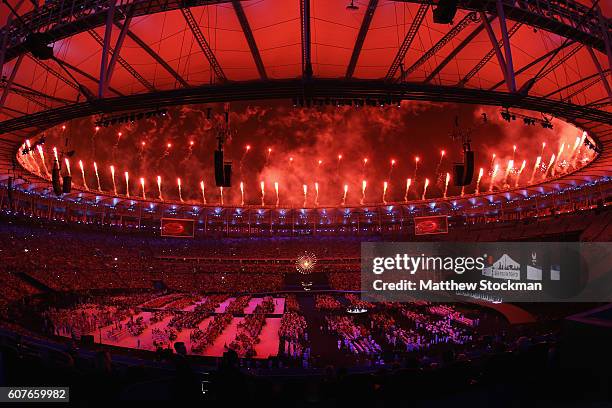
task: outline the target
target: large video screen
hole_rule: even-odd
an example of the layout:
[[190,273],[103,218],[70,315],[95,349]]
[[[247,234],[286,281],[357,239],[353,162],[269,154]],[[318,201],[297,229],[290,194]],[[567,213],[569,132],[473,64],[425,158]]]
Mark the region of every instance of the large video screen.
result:
[[169,237],[190,238],[194,238],[194,220],[185,219],[161,218],[161,235]]
[[441,215],[442,216],[437,216],[415,217],[414,220],[415,231],[415,235],[445,234],[448,233],[448,223],[447,216]]

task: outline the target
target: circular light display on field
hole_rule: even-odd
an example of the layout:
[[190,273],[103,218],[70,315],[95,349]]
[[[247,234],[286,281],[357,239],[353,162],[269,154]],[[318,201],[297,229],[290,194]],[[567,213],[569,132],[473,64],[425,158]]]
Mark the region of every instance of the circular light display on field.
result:
[[317,261],[316,255],[312,254],[314,253],[305,252],[297,258],[296,263],[296,268],[299,273],[303,274],[307,274],[311,273],[316,265]]

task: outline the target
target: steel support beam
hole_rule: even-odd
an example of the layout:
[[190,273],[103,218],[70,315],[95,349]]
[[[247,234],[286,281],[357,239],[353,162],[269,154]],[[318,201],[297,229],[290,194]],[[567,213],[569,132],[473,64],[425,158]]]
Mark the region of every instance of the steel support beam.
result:
[[301,23],[302,67],[302,78],[309,81],[313,75],[313,71],[311,57],[311,36],[310,13],[310,0],[300,0],[300,17]]
[[[542,112],[570,121],[589,120],[612,125],[612,112],[598,110],[549,98],[526,95],[518,98],[516,94],[450,86],[438,86],[419,83],[391,83],[380,81],[357,81],[313,79],[309,85],[309,96],[314,98],[371,99],[387,98],[459,103],[514,107]],[[231,83],[220,85],[207,85],[119,97],[79,103],[0,122],[0,134],[25,129],[34,126],[49,127],[75,118],[105,113],[177,105],[264,99],[288,99],[304,93],[304,84],[302,79],[278,81],[260,81],[245,83]]]
[[[132,13],[128,11],[128,14],[125,19],[123,25],[118,28],[120,28],[120,32],[115,44],[114,50],[112,54],[111,59],[106,69],[106,74],[104,84],[100,84],[103,86],[103,96],[107,93],[110,86],[111,81],[116,65],[117,61],[120,56],[120,52],[122,48],[127,33],[128,33],[132,18]],[[114,21],[116,25],[119,22]]]
[[[608,68],[612,70],[612,40],[610,37],[610,31],[601,11],[601,9],[597,4],[596,9],[599,24],[604,42],[604,48],[608,58]],[[594,3],[597,0],[593,0]]]
[[378,0],[370,0],[362,21],[356,40],[350,60],[347,69],[346,76],[345,74],[346,79],[352,79],[359,57],[361,51],[375,12],[378,5]]
[[[153,92],[156,90],[154,86],[143,77],[126,61],[119,55],[117,57],[117,62],[146,88],[148,91]],[[90,29],[89,34],[101,45],[103,45],[103,39],[94,31]],[[108,51],[112,54],[115,52],[111,46]]]
[[210,47],[198,24],[189,8],[181,8],[181,11],[196,41],[203,52],[217,78],[222,82],[227,82],[227,78],[213,51]]
[[115,6],[116,2],[112,1],[109,6],[107,13],[104,38],[103,40],[101,57],[99,82],[98,95],[99,98],[103,98],[105,93],[106,87],[107,77],[107,73],[109,65],[107,63],[109,54],[113,23]]
[[[179,83],[184,87],[189,87],[189,84],[180,76],[176,70],[175,70],[156,52],[145,42],[132,31],[127,28],[127,36],[135,42],[148,54],[157,62]],[[118,22],[114,23],[123,31],[128,25],[128,19],[122,24]]]
[[259,73],[260,79],[264,80],[268,79],[264,64],[263,62],[258,48],[250,25],[240,1],[236,0],[232,0],[232,4],[240,24],[255,64]]
[[504,49],[507,77],[509,79],[509,83],[511,87],[511,92],[516,92],[516,84],[510,42],[506,22],[505,12],[503,7],[502,0],[496,0],[497,13],[498,15]]
[[385,77],[387,81],[392,81],[398,70],[401,66],[410,47],[413,41],[416,36],[429,8],[429,4],[421,4],[408,31],[407,31],[403,41],[395,56],[393,61]]
[[407,76],[416,70],[431,58],[461,32],[471,24],[478,21],[478,15],[474,11],[468,14],[458,23],[430,49],[416,62],[402,73],[401,82]]
[[[55,57],[56,62],[61,65],[81,75],[98,84],[99,84],[99,79],[75,66],[65,61]],[[125,95],[115,89],[109,85],[109,90],[118,96],[123,96]]]
[[601,65],[594,52],[591,47],[587,47],[587,49],[589,53],[600,76],[602,82],[610,100],[612,100],[612,89],[609,83],[608,82]]
[[[457,85],[462,87],[466,84],[495,56],[496,52],[495,46],[459,81]],[[522,23],[515,23],[511,28],[508,34],[511,38],[519,29],[522,25]],[[503,41],[501,40],[497,43],[497,48],[503,47]],[[518,71],[515,73],[518,74]]]
[[489,38],[495,52],[496,57],[501,70],[503,75],[504,81],[509,92],[514,92],[512,84],[508,76],[507,65],[504,57],[498,42],[491,26],[488,22],[485,12],[481,12],[481,18],[484,24]]
[[[433,80],[454,58],[469,44],[481,33],[485,25],[484,21],[480,25],[469,34],[465,39],[461,41],[459,45],[452,50],[449,54],[432,72],[425,80],[424,82],[427,83]],[[488,17],[489,24],[496,16],[491,16],[493,17]]]
[[5,87],[0,98],[0,113],[6,102],[9,92],[10,94],[11,87],[14,81],[16,74],[23,59],[23,55],[20,55],[13,66],[10,77],[9,77]]

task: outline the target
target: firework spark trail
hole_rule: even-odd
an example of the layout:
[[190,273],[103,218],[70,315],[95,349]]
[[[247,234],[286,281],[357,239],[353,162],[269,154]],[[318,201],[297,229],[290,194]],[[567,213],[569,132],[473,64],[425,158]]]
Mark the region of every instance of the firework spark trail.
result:
[[514,163],[516,151],[517,150],[517,146],[515,145],[513,145],[513,149],[512,160]]
[[529,181],[530,185],[534,180],[534,179],[536,172],[540,166],[541,162],[542,156],[537,156],[532,172],[531,177]]
[[439,173],[443,160],[445,156],[445,150],[441,150],[440,158],[438,163],[436,167],[436,171],[435,172],[436,178],[438,177]]
[[412,179],[408,178],[406,182],[406,187],[405,191],[404,200],[406,203],[408,200],[408,196],[412,181]]
[[79,166],[81,171],[83,183],[84,188],[87,190],[89,190],[86,180],[84,168],[82,160],[79,160]]
[[115,169],[113,165],[111,165],[110,168],[112,180],[113,187],[113,191],[115,195],[117,195],[117,191],[115,179]]
[[146,200],[145,184],[145,180],[142,176],[140,179],[140,181],[142,192],[142,198]]
[[429,185],[429,180],[427,177],[425,180],[423,192],[421,200],[425,200],[427,189]]
[[362,177],[365,177],[366,173],[366,167],[368,162],[368,158],[364,158],[363,160],[362,173]]
[[126,170],[126,172],[124,172],[126,185],[126,196],[129,197],[130,197],[129,186],[129,174]]
[[555,160],[549,164],[548,168],[550,169],[551,175],[552,176],[556,175],[555,174],[555,167],[558,161],[559,162],[560,160],[565,148],[565,143],[563,143],[562,142]]
[[95,161],[94,164],[94,169],[96,177],[98,189],[98,191],[102,191],[101,187],[99,174],[98,171],[97,163]]
[[66,166],[67,171],[69,176],[71,176],[71,169],[69,160],[67,157],[65,158],[64,159]]
[[580,154],[585,141],[587,137],[587,132],[585,131],[583,131],[578,149],[578,154]]
[[481,180],[484,173],[484,168],[480,168],[479,173],[477,180],[475,191],[475,194],[479,194],[479,189]]
[[[28,149],[28,154],[26,155],[26,159],[28,163],[32,168],[34,167],[36,168],[36,172],[40,175],[42,175],[40,168],[33,154],[31,144],[29,139],[26,139],[26,145]],[[33,167],[31,163],[35,164],[34,165]]]
[[280,200],[279,199],[279,184],[280,183],[276,182],[274,184],[276,195],[276,207],[280,206],[279,205]]
[[494,167],[496,156],[495,152],[494,154],[493,152],[492,157],[490,164],[490,169],[492,170]]
[[115,144],[113,148],[116,149],[119,147],[119,143],[122,135],[122,132],[118,132],[117,135],[116,143]]
[[304,198],[303,207],[306,207],[307,201],[307,185],[305,184],[303,184],[303,194]]
[[205,185],[203,180],[201,181],[200,182],[200,187],[202,195],[203,204],[205,205],[207,204],[206,200],[205,191]]
[[266,159],[265,164],[266,167],[269,163],[272,151],[272,148],[268,148],[267,151]]
[[494,183],[499,169],[499,165],[497,164],[495,164],[492,175],[491,176],[489,188],[489,192],[492,192],[493,190]]
[[159,200],[163,201],[162,190],[162,181],[161,176],[158,175],[157,177],[158,195]]
[[366,180],[362,180],[362,193],[360,201],[361,206],[362,205],[364,204],[366,189],[367,185],[367,181]]
[[241,201],[241,205],[244,205],[244,183],[242,182],[240,182]]
[[581,137],[577,136],[569,158],[571,159],[569,160],[574,160],[577,150],[580,145],[581,139]]
[[552,168],[555,162],[556,158],[555,154],[552,155],[546,170],[543,174],[543,177],[541,178],[545,179],[549,171],[550,171],[552,176],[554,173],[554,169]]
[[317,182],[315,182],[315,206],[318,206],[319,202],[318,203],[319,191],[319,183]]
[[41,145],[38,145],[37,148],[43,167],[47,176],[49,176],[48,168],[47,167],[43,149]]
[[387,204],[386,199],[386,195],[388,187],[388,182],[386,181],[384,181],[383,186],[383,191],[382,200],[383,204]]
[[417,177],[418,167],[420,159],[417,155],[415,158],[415,164],[413,178],[416,182]]
[[447,171],[445,181],[445,185],[444,189],[443,198],[446,198],[447,196],[447,192],[450,179],[450,173],[448,172]]
[[526,166],[526,160],[523,160],[521,167],[520,167],[516,177],[515,183],[515,187],[518,187],[520,178],[522,173]]
[[241,176],[243,173],[243,164],[246,157],[251,148],[251,146],[246,144],[244,152],[239,162],[239,172]]
[[465,192],[465,186],[462,186],[461,189],[460,193],[460,197],[463,197]]
[[337,157],[337,162],[336,171],[337,175],[339,174],[340,170],[340,166],[342,158],[343,157],[342,154],[339,154]]
[[220,192],[220,205],[223,206],[224,204],[224,203],[223,186],[221,186],[220,188],[219,186]]
[[59,165],[59,160],[58,155],[57,148],[54,146],[52,150],[54,155],[55,162]]
[[179,199],[181,202],[184,202],[182,195],[182,187],[181,178],[177,178],[177,185],[178,189]]
[[396,162],[395,159],[391,159],[390,164],[390,169],[388,175],[388,180],[391,181],[392,177],[393,170]]
[[509,160],[505,173],[504,177],[504,181],[503,183],[504,185],[507,184],[509,175],[510,173],[514,168],[514,159],[510,159],[512,160]]
[[261,205],[264,206],[265,206],[265,186],[264,181],[262,181],[260,182],[261,194]]
[[344,187],[344,192],[342,202],[341,206],[342,205],[343,207],[346,203],[346,201],[348,190],[348,184],[345,184]]
[[545,148],[546,146],[546,142],[543,142],[542,145],[540,156],[541,157],[543,157]]

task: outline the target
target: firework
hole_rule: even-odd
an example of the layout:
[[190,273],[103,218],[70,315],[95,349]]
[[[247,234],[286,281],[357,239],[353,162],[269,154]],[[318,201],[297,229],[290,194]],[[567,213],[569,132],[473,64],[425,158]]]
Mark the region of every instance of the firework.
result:
[[388,182],[386,181],[384,181],[383,186],[383,193],[382,198],[383,204],[386,204],[386,195],[388,187]]
[[492,169],[494,165],[496,157],[496,154],[494,153],[493,152],[491,161],[490,166],[491,170]]
[[264,181],[262,181],[260,182],[261,194],[261,205],[264,206],[265,204],[265,186]]
[[71,170],[70,163],[68,158],[64,158],[64,159],[66,166],[67,171],[69,176],[71,176]]
[[547,169],[544,173],[542,178],[546,178],[548,171],[551,171],[551,175],[555,174],[554,173],[554,169],[552,169],[553,164],[554,165],[556,158],[555,154],[554,153],[551,157],[551,158],[547,167]]
[[396,163],[395,159],[391,159],[390,164],[390,169],[388,175],[388,179],[391,180],[392,176],[392,174],[394,167]]
[[362,183],[362,195],[360,200],[360,204],[362,205],[364,204],[365,196],[365,195],[367,184],[366,180],[363,180]]
[[219,186],[220,192],[220,205],[223,206],[224,204],[224,203],[223,186],[221,186],[220,188]]
[[348,191],[348,184],[345,184],[344,187],[344,192],[343,196],[342,203],[341,205],[343,206],[345,205]]
[[440,158],[438,163],[436,167],[436,178],[439,173],[439,171],[441,167],[443,160],[445,156],[445,150],[441,150],[440,154]]
[[420,159],[417,155],[415,158],[415,163],[413,179],[416,180],[418,169],[418,167]]
[[463,197],[465,192],[465,186],[462,186],[461,189],[460,193],[460,197]]
[[145,180],[142,176],[140,179],[141,188],[142,192],[142,198],[146,200],[145,184]]
[[542,156],[537,156],[531,176],[529,183],[532,183],[534,179],[536,171],[540,166]]
[[268,164],[271,156],[272,150],[272,148],[268,148],[267,150],[266,161],[266,165]]
[[42,162],[43,167],[47,176],[49,176],[48,167],[47,169],[44,153],[44,151],[41,145],[37,145],[37,149]]
[[79,166],[81,171],[83,183],[84,188],[87,190],[89,190],[88,186],[87,185],[84,168],[82,160],[79,160]]
[[513,149],[512,160],[513,161],[515,160],[515,156],[517,148],[517,146],[515,145],[513,145]]
[[241,201],[241,205],[244,205],[244,183],[242,182],[240,182]]
[[489,188],[489,192],[493,191],[493,188],[495,180],[496,177],[499,169],[499,165],[497,164],[495,164],[491,177],[490,182]]
[[180,201],[183,202],[182,191],[182,189],[181,178],[177,178],[177,183],[179,198]]
[[337,161],[336,172],[339,173],[340,169],[340,167],[341,161],[343,157],[342,154],[339,154],[337,157]]
[[429,185],[429,180],[427,177],[425,180],[423,192],[421,200],[425,200],[426,196],[427,189]]
[[406,182],[406,186],[404,200],[406,202],[408,201],[408,197],[410,186],[411,188],[412,179],[408,178]]
[[315,182],[315,206],[318,206],[319,188],[319,183],[317,182]]
[[157,177],[158,195],[159,200],[163,201],[162,190],[162,181],[161,176],[158,175]]
[[126,196],[129,197],[130,197],[129,188],[129,175],[127,171],[125,173],[124,171],[126,186]]
[[276,196],[276,205],[278,208],[279,204],[279,184],[280,183],[276,182],[274,184]]
[[247,144],[245,147],[244,153],[243,154],[239,162],[239,171],[241,175],[242,173],[243,163],[247,155],[251,148],[251,146]]
[[59,165],[59,160],[58,155],[57,148],[54,146],[52,150],[54,155],[55,162]]
[[479,170],[479,174],[477,180],[475,191],[476,194],[479,194],[479,189],[481,180],[484,173],[484,168],[480,168]]
[[515,183],[515,187],[518,187],[519,181],[522,173],[526,165],[526,160],[523,160],[523,161],[519,170],[516,177]]
[[511,171],[513,171],[514,167],[514,160],[512,159],[508,161],[508,163],[504,177],[504,184],[507,184],[508,177]]
[[304,274],[308,274],[313,271],[315,267],[317,262],[317,258],[315,254],[307,252],[303,252],[305,253],[301,255],[296,259],[296,269],[299,273]]
[[96,162],[94,162],[94,169],[96,177],[98,189],[98,191],[102,191],[101,188],[100,179],[98,171],[98,168]]
[[207,204],[205,194],[205,186],[204,181],[200,181],[200,185],[202,196],[204,206],[205,205]]
[[304,202],[303,207],[306,207],[307,201],[307,186],[305,183],[303,186],[303,190]]
[[570,159],[573,160],[577,151],[579,146],[580,146],[581,141],[581,137],[577,136],[570,156]]
[[110,168],[112,180],[113,187],[113,191],[115,195],[117,195],[117,191],[115,179],[115,169],[113,165],[111,165]]
[[446,198],[447,196],[447,192],[450,179],[450,173],[448,172],[447,171],[445,181],[445,185],[444,189],[443,198]]

